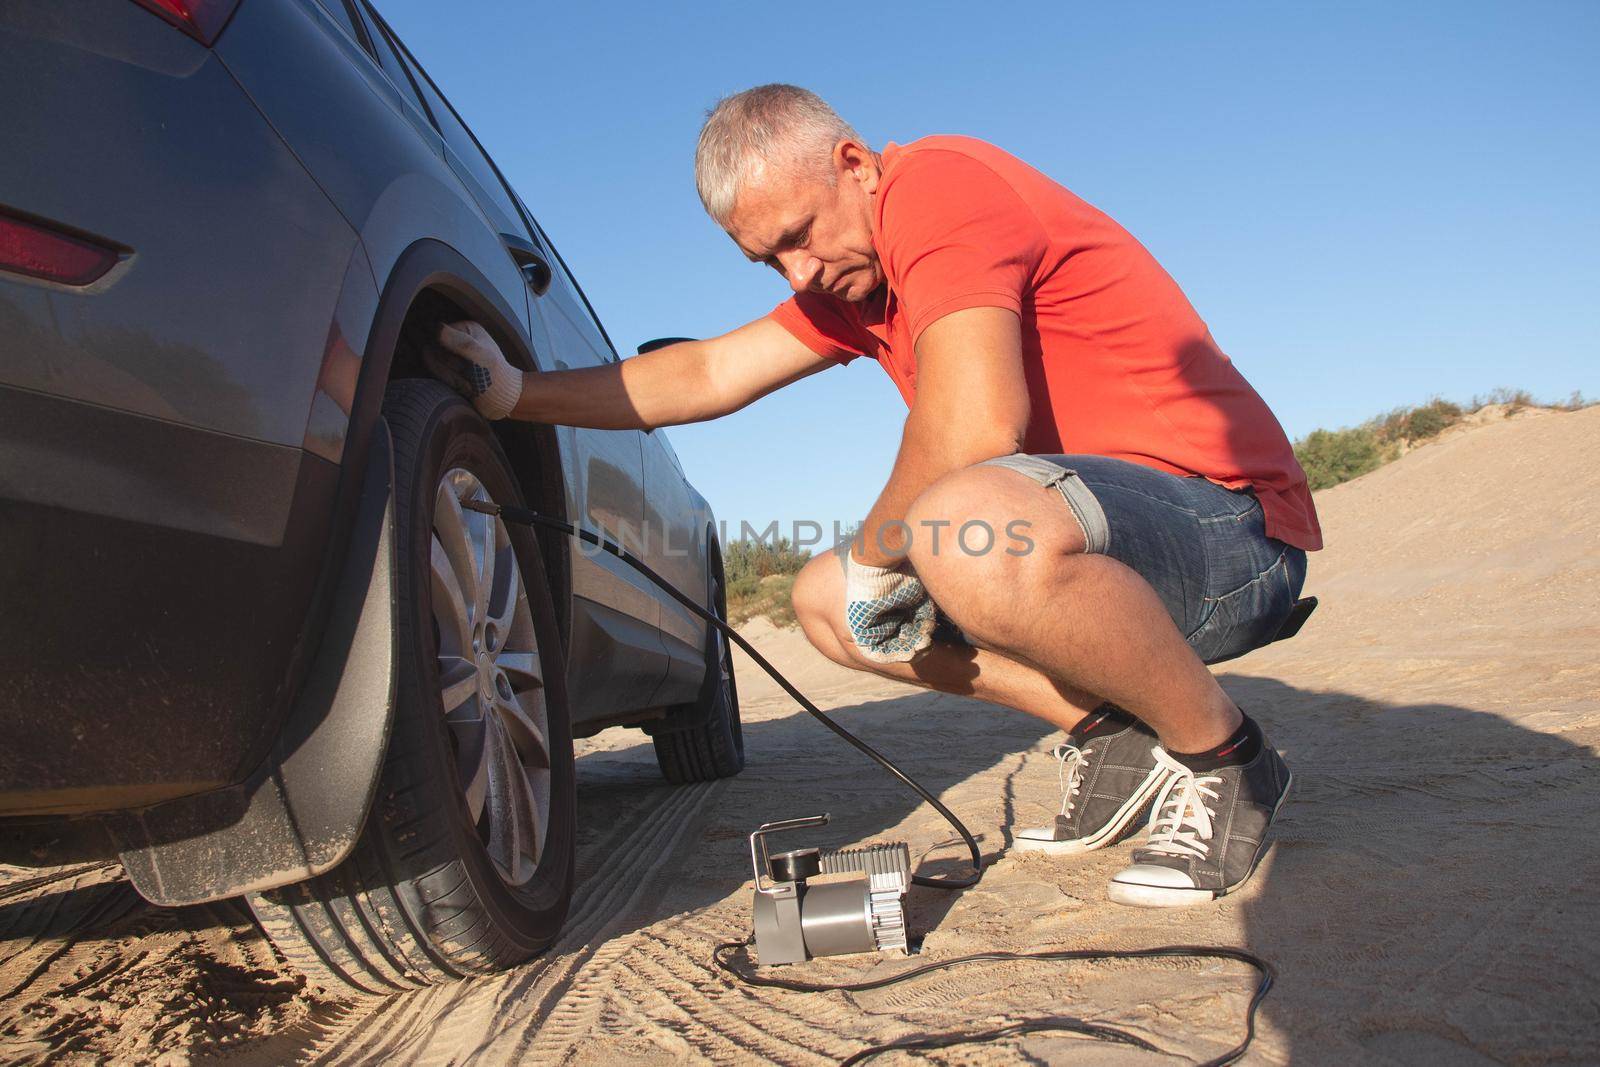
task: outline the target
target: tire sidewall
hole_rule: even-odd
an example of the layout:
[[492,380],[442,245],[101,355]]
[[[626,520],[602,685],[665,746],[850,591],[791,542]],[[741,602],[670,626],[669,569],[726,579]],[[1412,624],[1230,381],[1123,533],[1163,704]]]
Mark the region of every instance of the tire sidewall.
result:
[[[727,741],[742,766],[744,757],[741,716],[732,657],[733,642],[708,623],[708,670],[713,688],[711,695],[713,703],[712,721],[724,725]],[[728,616],[726,601],[726,574],[719,547],[713,539],[708,555],[709,599],[712,612],[725,624]],[[722,664],[717,654],[719,648],[727,658],[728,680],[726,687],[719,684]]]

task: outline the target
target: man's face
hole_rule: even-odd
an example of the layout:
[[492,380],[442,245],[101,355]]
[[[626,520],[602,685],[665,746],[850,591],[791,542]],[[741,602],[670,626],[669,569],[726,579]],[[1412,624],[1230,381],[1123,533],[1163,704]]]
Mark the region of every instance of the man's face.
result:
[[872,200],[879,177],[878,161],[866,148],[851,141],[842,141],[833,152],[834,180],[831,184],[823,173],[796,175],[770,172],[741,189],[728,222],[728,232],[752,262],[765,263],[783,275],[795,292],[829,293],[846,301],[863,302],[884,280],[872,242],[873,222]]

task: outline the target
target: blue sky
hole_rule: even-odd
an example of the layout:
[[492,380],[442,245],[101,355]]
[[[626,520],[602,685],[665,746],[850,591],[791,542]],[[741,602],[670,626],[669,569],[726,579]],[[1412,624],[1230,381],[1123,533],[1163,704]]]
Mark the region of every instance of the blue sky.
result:
[[[703,214],[692,186],[692,146],[706,108],[722,95],[768,81],[789,81],[815,89],[877,146],[935,133],[974,134],[1010,150],[1106,211],[1139,237],[1177,279],[1221,343],[1295,437],[1439,395],[1462,400],[1504,384],[1552,398],[1600,388],[1600,3],[991,5],[534,4],[497,0],[447,7],[434,0],[377,0],[382,11],[464,116],[560,247],[621,349],[660,335],[712,336],[765,313],[788,292],[771,270],[751,265]],[[865,359],[806,379],[720,421],[668,431],[687,471],[725,521],[861,519],[890,469],[906,409],[879,367]]]

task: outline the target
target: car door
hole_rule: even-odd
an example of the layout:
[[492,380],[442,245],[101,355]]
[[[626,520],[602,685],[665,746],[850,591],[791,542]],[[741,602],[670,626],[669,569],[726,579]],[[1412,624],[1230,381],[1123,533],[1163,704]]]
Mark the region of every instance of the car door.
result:
[[[668,665],[658,633],[661,596],[647,578],[613,555],[578,542],[572,554],[573,618],[568,674],[576,719],[599,718],[648,706]],[[603,430],[558,426],[569,514],[642,558],[645,554],[644,523],[643,433],[636,430]],[[533,301],[534,318],[546,335],[554,370],[615,363],[618,357],[557,250],[530,215],[525,216],[535,240],[553,259],[550,289]]]
[[[664,430],[657,429],[644,434],[645,521],[645,560],[651,567],[685,593],[703,602],[707,591],[705,531],[699,528],[704,521],[679,460]],[[664,599],[660,605],[659,631],[668,660],[666,675],[652,702],[660,705],[695,700],[705,672],[705,622],[674,600]]]

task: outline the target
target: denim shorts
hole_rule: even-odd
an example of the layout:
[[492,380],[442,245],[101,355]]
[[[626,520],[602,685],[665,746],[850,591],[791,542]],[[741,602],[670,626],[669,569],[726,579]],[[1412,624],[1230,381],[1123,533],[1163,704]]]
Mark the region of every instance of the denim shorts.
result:
[[[1083,530],[1088,552],[1109,555],[1140,574],[1156,592],[1177,627],[1204,662],[1212,663],[1236,657],[1272,641],[1301,593],[1306,573],[1306,552],[1266,535],[1261,504],[1251,490],[1230,490],[1202,478],[1178,476],[1133,463],[1096,455],[1014,455],[982,461],[1018,471],[1044,486],[1055,486]],[[959,632],[941,611],[942,638],[960,640]]]

